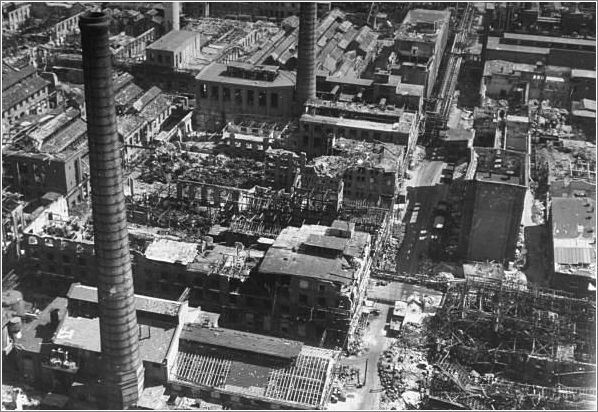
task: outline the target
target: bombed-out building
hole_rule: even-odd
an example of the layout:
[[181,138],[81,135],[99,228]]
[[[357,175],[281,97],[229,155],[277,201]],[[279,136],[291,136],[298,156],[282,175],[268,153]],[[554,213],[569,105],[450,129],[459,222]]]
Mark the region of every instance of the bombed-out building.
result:
[[409,151],[413,149],[417,140],[419,119],[418,114],[404,109],[392,106],[381,106],[361,103],[339,102],[317,99],[308,101],[305,106],[305,113],[299,118],[299,128],[289,143],[289,148],[304,152],[311,157],[329,154],[336,138],[344,138],[359,141],[389,143],[404,146]]
[[[364,296],[370,264],[370,234],[355,231],[354,224],[338,221],[330,227],[305,225],[301,228],[287,227],[272,244],[281,250],[272,253],[246,248],[240,243],[228,246],[226,241],[214,242],[214,238],[209,236],[196,243],[156,237],[156,229],[131,227],[130,232],[135,290],[139,293],[175,300],[186,293],[191,304],[222,315],[221,322],[223,326],[318,343],[328,323],[337,325],[327,332],[329,341],[340,346],[354,324],[353,319]],[[23,242],[27,264],[33,276],[49,289],[62,294],[71,282],[81,282],[86,285],[96,286],[95,257],[92,251],[93,239],[87,226],[72,219],[70,223],[57,221],[43,228],[41,232],[26,235]],[[330,270],[337,270],[338,274],[327,280],[318,280],[310,267],[297,263],[290,273],[283,267],[274,279],[271,274],[288,253],[294,260],[307,262],[316,259]],[[322,307],[316,318],[302,317],[312,307]],[[321,300],[304,300],[310,290],[318,291]],[[336,242],[340,249],[326,250],[328,242]],[[295,304],[285,305],[285,298],[304,306],[299,310]],[[301,245],[306,245],[303,253],[293,252]],[[311,239],[321,239],[310,248]],[[303,320],[299,322],[294,318],[300,314]],[[315,323],[307,323],[309,319],[316,319]],[[279,282],[275,289],[274,281]]]
[[21,192],[27,200],[38,198],[51,191],[61,194],[67,198],[69,206],[73,206],[85,200],[89,193],[89,166],[87,158],[88,150],[86,139],[87,127],[78,110],[70,109],[29,129],[20,132],[14,139],[12,144],[3,151],[3,172],[4,184],[12,190]]

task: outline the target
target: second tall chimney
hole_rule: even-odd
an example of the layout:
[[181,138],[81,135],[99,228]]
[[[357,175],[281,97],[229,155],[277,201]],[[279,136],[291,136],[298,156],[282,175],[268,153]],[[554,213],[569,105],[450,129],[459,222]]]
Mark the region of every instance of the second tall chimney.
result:
[[316,95],[316,75],[315,71],[316,63],[316,30],[317,3],[313,2],[304,2],[300,4],[300,14],[298,46],[298,61],[296,83],[299,110],[302,111],[304,103],[310,99],[315,99]]
[[176,31],[180,30],[180,3],[176,1],[171,2],[165,2],[165,17],[166,33],[172,30]]
[[137,323],[123,184],[121,145],[118,139],[112,75],[112,54],[109,42],[109,19],[105,14],[91,12],[81,17],[80,22],[87,121],[94,235],[94,241],[98,278],[98,302],[100,317],[100,331],[102,362],[101,399],[105,400],[105,407],[109,409],[122,409],[135,405],[142,393],[144,373],[139,351],[139,332]]

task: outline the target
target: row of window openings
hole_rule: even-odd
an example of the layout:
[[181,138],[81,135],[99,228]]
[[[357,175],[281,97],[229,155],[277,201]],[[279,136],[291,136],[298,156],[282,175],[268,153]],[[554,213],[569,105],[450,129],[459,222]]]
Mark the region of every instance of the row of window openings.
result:
[[[246,90],[246,101],[249,106],[254,106],[255,93],[253,90]],[[267,102],[267,92],[259,92],[258,97],[258,106],[266,106]],[[235,89],[234,94],[234,101],[237,105],[241,105],[243,101],[241,89]],[[278,93],[270,93],[270,107],[277,108],[278,106]],[[223,88],[222,98],[224,102],[231,101],[231,92],[229,88]],[[219,86],[212,86],[211,91],[211,99],[215,100],[219,100]],[[203,84],[200,88],[200,96],[203,98],[207,98],[207,86]]]
[[[209,288],[220,289],[220,282],[218,278],[207,282]],[[75,258],[77,264],[80,266],[86,266],[88,262],[86,258],[79,256]],[[166,272],[161,272],[160,279],[164,281],[172,281],[172,276]],[[62,254],[62,262],[68,264],[72,262],[70,255]],[[309,289],[309,282],[302,280],[298,284],[301,289]],[[178,274],[178,282],[186,284],[187,280],[184,274]],[[54,261],[55,257],[55,254],[48,252],[46,255],[48,261]],[[279,290],[279,292],[284,295],[288,295],[288,288],[284,288],[284,284]],[[318,293],[325,293],[326,289],[325,285],[318,285]],[[39,258],[39,253],[35,251],[30,253],[33,258]],[[151,272],[147,272],[145,274],[151,277]],[[231,283],[231,286],[234,290],[235,285]],[[302,301],[301,296],[308,296],[306,295],[300,295],[300,301]]]
[[[192,296],[196,299],[200,299],[207,298],[216,301],[220,300],[221,293],[210,290],[195,288]],[[260,299],[257,299],[250,296],[245,296],[245,302],[247,306],[254,307],[259,305]],[[227,295],[230,304],[237,304],[240,295],[232,293]],[[309,305],[309,296],[304,294],[299,294],[299,304]],[[317,305],[323,307],[327,307],[328,303],[326,297],[319,297],[316,301]],[[273,303],[269,300],[261,300],[261,303],[264,309],[270,309]],[[280,305],[279,308],[282,313],[290,313],[290,306],[286,305]],[[151,282],[146,282],[146,287],[149,291],[154,289],[155,284]],[[170,290],[167,285],[161,285],[160,289],[166,292]],[[283,297],[288,297],[288,293],[286,296],[280,296]]]
[[[156,59],[157,62],[160,63],[171,64],[171,56],[169,55],[162,56],[161,54],[157,54]],[[175,56],[175,64],[178,64],[182,62],[182,57],[180,53],[176,55]],[[153,62],[154,60],[154,55],[153,53],[149,53],[149,60]]]
[[[37,97],[43,95],[46,89],[45,88],[41,91],[39,91],[35,93],[27,98],[21,101],[4,113],[4,117],[6,117],[6,115],[11,115],[19,110],[19,109],[24,108],[30,103],[34,102]],[[22,113],[21,116],[22,116],[26,113]]]
[[[357,182],[361,182],[365,183],[367,181],[366,180],[365,176],[353,176],[354,180]],[[351,187],[352,182],[351,180],[347,180],[345,184],[345,187]],[[370,176],[369,180],[369,184],[374,184],[376,179]],[[392,180],[387,178],[386,182],[386,186],[391,186],[392,184]]]
[[[351,138],[357,139],[358,135],[357,129],[353,129],[347,128],[339,127],[334,129],[330,128],[325,128],[325,135],[334,135],[342,137],[347,136]],[[370,131],[362,130],[361,133],[361,140],[368,140],[370,137]],[[313,133],[317,133],[321,134],[323,130],[322,125],[316,125],[312,127],[313,129]],[[381,140],[382,137],[380,132],[373,132],[373,140]],[[310,133],[310,124],[303,124],[303,132]]]

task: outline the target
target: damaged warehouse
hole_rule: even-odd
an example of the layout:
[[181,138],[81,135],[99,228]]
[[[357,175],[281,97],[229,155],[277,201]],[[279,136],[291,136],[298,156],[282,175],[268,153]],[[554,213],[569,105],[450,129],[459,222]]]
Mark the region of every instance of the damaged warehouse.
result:
[[3,3],[3,82],[11,100],[3,112],[3,269],[2,289],[3,409],[293,410],[530,409],[592,409],[596,404],[596,242],[595,69],[588,58],[595,55],[595,3],[409,3],[189,3],[168,1],[161,3]]

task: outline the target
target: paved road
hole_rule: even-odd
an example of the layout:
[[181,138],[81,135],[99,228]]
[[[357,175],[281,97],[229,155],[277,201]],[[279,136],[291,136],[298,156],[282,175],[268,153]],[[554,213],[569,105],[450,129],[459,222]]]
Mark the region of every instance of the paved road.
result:
[[[406,214],[405,221],[407,227],[405,231],[405,237],[397,255],[397,272],[417,273],[420,261],[427,255],[434,216],[434,209],[440,200],[444,199],[448,191],[448,186],[444,185],[435,185],[437,186],[425,187],[411,188],[407,196],[409,197],[409,209]],[[411,217],[413,213],[413,209],[419,203],[419,210],[416,223],[410,223]]]
[[340,363],[344,365],[350,365],[360,368],[361,376],[363,380],[365,369],[366,359],[367,361],[367,370],[365,384],[362,388],[356,390],[354,397],[348,399],[344,402],[338,402],[334,404],[329,404],[328,410],[375,410],[379,408],[381,392],[370,392],[371,389],[379,389],[381,386],[379,379],[377,368],[378,359],[387,347],[390,339],[386,337],[386,325],[391,305],[380,303],[376,303],[376,308],[380,309],[380,315],[370,317],[370,323],[366,336],[368,346],[368,350],[360,356],[341,359]]
[[406,182],[406,186],[418,187],[427,186],[432,186],[440,182],[442,171],[446,166],[445,162],[437,160],[429,161],[431,160],[424,160],[416,170],[412,172],[412,178]]

